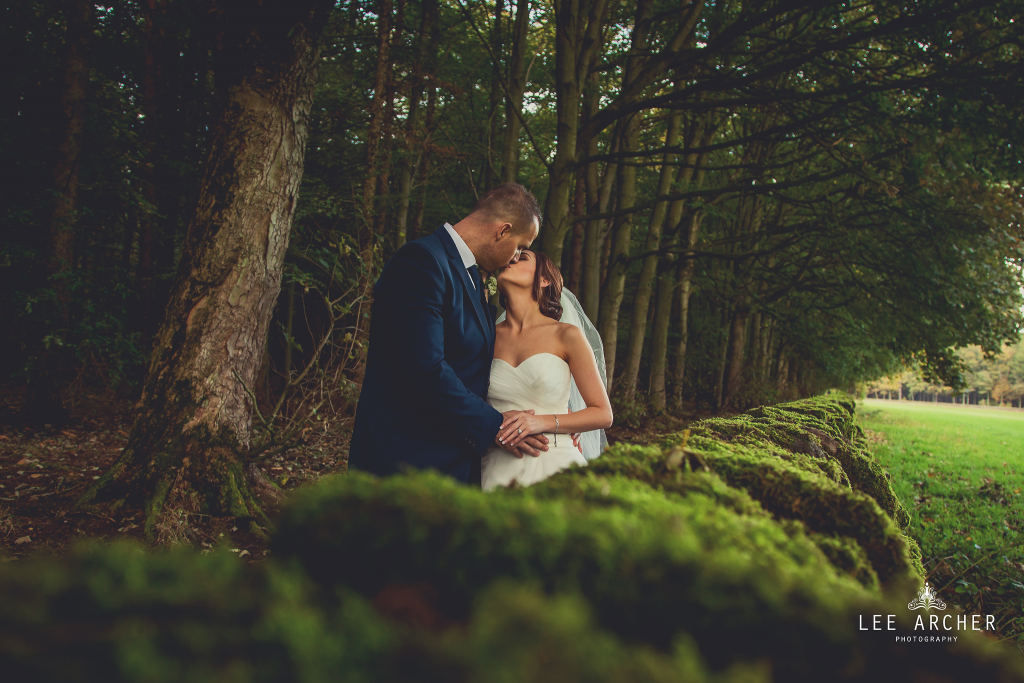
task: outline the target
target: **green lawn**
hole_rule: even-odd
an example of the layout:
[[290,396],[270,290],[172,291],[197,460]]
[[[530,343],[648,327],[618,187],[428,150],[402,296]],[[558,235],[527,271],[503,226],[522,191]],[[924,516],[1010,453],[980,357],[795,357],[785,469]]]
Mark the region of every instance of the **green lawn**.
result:
[[897,494],[912,515],[911,534],[920,542],[930,583],[941,592],[943,599],[957,604],[970,613],[995,614],[1000,637],[1024,641],[1024,467],[1024,411],[1016,410],[868,399],[857,404],[860,422],[872,443],[872,452],[890,473]]

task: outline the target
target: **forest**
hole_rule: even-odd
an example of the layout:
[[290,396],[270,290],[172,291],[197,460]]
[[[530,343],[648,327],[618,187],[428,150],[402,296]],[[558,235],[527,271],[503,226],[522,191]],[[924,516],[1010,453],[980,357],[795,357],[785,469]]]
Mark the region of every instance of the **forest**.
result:
[[[540,198],[546,218],[538,246],[557,261],[605,339],[614,395],[659,409],[695,400],[707,408],[741,407],[872,379],[906,361],[957,387],[961,368],[950,349],[973,344],[994,352],[1017,337],[1021,304],[1019,9],[1014,3],[926,1],[907,11],[892,3],[673,2],[383,1],[338,3],[323,10],[316,80],[305,128],[305,161],[291,170],[299,189],[271,316],[251,388],[268,414],[282,394],[347,396],[342,378],[357,381],[367,286],[396,247],[468,212],[480,192],[499,181],[521,181]],[[4,189],[4,374],[36,386],[29,403],[52,416],[74,404],[74,388],[99,384],[138,395],[180,265],[198,225],[204,168],[218,164],[214,121],[235,73],[251,55],[224,46],[245,3],[27,3],[5,8],[5,56],[22,66],[10,75],[3,113]],[[318,354],[324,382],[302,370]]]
[[[936,480],[895,459],[879,465],[880,432],[862,429],[853,395],[1021,407],[1024,317],[1024,8],[1018,0],[631,0],[25,0],[0,7],[6,95],[0,102],[0,287],[0,668],[20,680],[311,680],[510,680],[1024,680],[1021,664],[989,640],[1023,643],[1018,462],[978,460],[949,482],[949,500],[973,501],[986,535],[928,516]],[[380,478],[346,470],[348,441],[365,370],[375,281],[398,248],[466,216],[484,191],[513,181],[534,192],[544,213],[536,248],[556,262],[603,340],[616,431],[603,457],[533,486],[486,494],[427,471]],[[994,625],[954,646],[918,651],[860,632],[858,615],[897,612],[897,638],[916,638],[912,600],[932,610],[939,598]]]

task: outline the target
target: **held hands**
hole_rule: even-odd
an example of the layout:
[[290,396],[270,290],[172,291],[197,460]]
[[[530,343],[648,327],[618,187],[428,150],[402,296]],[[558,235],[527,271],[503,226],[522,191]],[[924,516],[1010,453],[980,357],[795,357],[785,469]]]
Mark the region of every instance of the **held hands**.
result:
[[[503,414],[503,421],[495,440],[496,444],[507,450],[517,457],[521,459],[520,449],[535,457],[541,454],[535,450],[547,451],[548,439],[540,433],[553,430],[553,416],[547,415],[536,416],[533,409],[526,411],[509,411]],[[574,446],[582,453],[579,433],[573,433],[570,438]]]
[[[544,451],[548,450],[548,438],[538,432],[530,433],[524,428],[522,436],[515,431],[518,427],[513,428],[509,426],[521,416],[534,417],[534,410],[523,411],[513,410],[503,413],[503,420],[502,425],[494,441],[496,445],[506,450],[518,458],[522,458],[524,453],[537,457]],[[515,446],[510,444],[511,439],[506,438],[503,433],[510,430],[519,437]]]

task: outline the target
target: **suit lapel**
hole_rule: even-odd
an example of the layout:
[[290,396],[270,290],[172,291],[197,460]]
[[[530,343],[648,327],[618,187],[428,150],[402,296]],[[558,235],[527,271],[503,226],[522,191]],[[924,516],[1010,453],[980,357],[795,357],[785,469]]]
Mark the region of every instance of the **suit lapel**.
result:
[[458,273],[462,281],[465,291],[465,297],[471,301],[479,322],[484,330],[486,339],[490,340],[490,328],[488,324],[487,317],[483,309],[480,290],[474,287],[471,281],[471,276],[465,267],[460,255],[457,252],[454,258],[450,258],[451,268]]
[[452,271],[457,273],[461,280],[465,291],[464,299],[468,298],[471,302],[479,323],[484,330],[485,338],[493,347],[493,324],[483,306],[483,301],[481,291],[482,283],[477,283],[479,287],[474,287],[469,273],[465,266],[454,242],[443,225],[434,233],[441,239],[449,256],[449,260]]

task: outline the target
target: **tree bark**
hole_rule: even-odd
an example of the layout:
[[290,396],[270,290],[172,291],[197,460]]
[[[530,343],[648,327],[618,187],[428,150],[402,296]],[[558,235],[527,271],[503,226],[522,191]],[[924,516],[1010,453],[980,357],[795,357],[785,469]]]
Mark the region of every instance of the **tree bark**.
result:
[[484,190],[489,189],[495,185],[500,173],[495,168],[495,161],[503,156],[500,150],[496,150],[500,128],[500,117],[499,112],[503,98],[502,82],[503,76],[501,67],[503,35],[502,22],[504,11],[504,0],[495,0],[491,37],[491,48],[493,56],[491,90],[489,96],[488,109],[486,157],[484,169]]
[[607,0],[554,0],[555,36],[556,144],[554,158],[548,169],[549,187],[544,209],[545,227],[540,236],[543,252],[556,263],[560,263],[566,234],[570,226],[569,216],[572,185],[578,151],[577,147],[582,88],[593,59],[596,58]]
[[529,24],[530,0],[517,0],[516,13],[513,29],[509,71],[509,94],[505,102],[505,132],[502,151],[501,183],[517,182],[518,177],[520,120],[516,112],[521,112],[525,88],[525,55],[527,47],[526,43]]
[[[377,209],[376,202],[378,183],[378,164],[381,134],[384,123],[386,91],[391,39],[391,24],[392,4],[391,0],[378,0],[376,11],[378,16],[376,40],[377,49],[373,88],[373,97],[370,104],[370,120],[367,132],[365,162],[365,173],[362,199],[363,211],[360,247],[363,259],[363,268],[368,273],[374,270],[373,266],[376,256],[377,239],[375,230]],[[369,284],[364,288],[368,292],[374,278],[368,278]]]
[[70,274],[74,271],[78,195],[86,98],[89,80],[88,53],[94,3],[84,0],[71,0],[65,7],[66,29],[65,83],[61,101],[64,125],[54,170],[53,183],[55,199],[49,226],[48,270],[55,293],[59,320],[55,321],[57,329],[41,344],[44,350],[32,368],[20,417],[27,422],[61,424],[70,418],[63,404],[62,392],[70,371],[71,357],[68,335],[72,322],[72,311]]
[[[573,293],[579,293],[582,280],[584,233],[584,222],[579,220],[573,223],[572,234],[572,242],[569,273],[566,284]],[[581,218],[586,213],[586,181],[582,168],[577,174],[573,211],[574,218]]]
[[[625,288],[625,280],[632,237],[633,213],[625,213],[613,221],[612,246],[607,275],[601,295],[598,328],[604,341],[608,371],[608,386],[611,393],[615,378],[618,330],[618,319]],[[648,49],[653,0],[640,0],[636,7],[630,53],[626,60],[622,91],[628,91],[642,70]],[[630,210],[636,203],[636,166],[628,163],[618,164],[617,193],[617,211]],[[624,122],[621,149],[626,154],[637,150],[639,145],[639,135],[643,117],[641,111],[627,117]]]
[[417,38],[417,61],[412,67],[412,78],[409,99],[409,112],[406,119],[404,149],[405,153],[402,159],[399,183],[399,206],[396,218],[395,246],[396,250],[405,244],[408,238],[408,219],[412,188],[412,180],[417,166],[424,161],[421,141],[419,155],[415,154],[418,137],[422,137],[423,108],[420,103],[424,88],[426,66],[432,63],[431,55],[436,51],[437,46],[432,43],[431,39],[437,33],[432,28],[437,19],[437,0],[425,0],[422,4],[421,26]]
[[[598,320],[600,303],[600,293],[603,282],[602,276],[607,223],[606,219],[591,219],[586,222],[584,234],[583,294],[581,300],[586,314],[592,320]],[[587,165],[587,212],[600,214],[607,210],[616,174],[615,165],[609,162],[606,166],[603,177],[598,172],[597,162]],[[591,84],[593,90],[590,95],[593,101],[590,111],[596,109],[599,93],[597,86],[596,73]],[[588,156],[596,156],[599,142],[595,139],[588,141]],[[613,133],[610,148],[612,153],[618,152],[618,136]]]
[[119,459],[79,501],[79,505],[111,500],[114,506],[143,504],[146,512],[145,532],[152,539],[174,534],[172,520],[189,513],[225,514],[250,523],[251,530],[260,533],[258,523],[269,524],[253,489],[267,484],[245,459],[250,440],[253,407],[247,393],[254,383],[265,349],[272,310],[280,290],[284,259],[300,184],[322,31],[334,3],[329,0],[262,2],[255,0],[207,15],[218,46],[214,64],[222,105],[211,135],[197,205],[189,226],[182,261],[156,344],[128,442]]
[[724,408],[730,408],[741,386],[742,374],[744,366],[746,343],[747,324],[749,315],[749,310],[743,302],[738,302],[733,312],[730,330],[723,397],[720,406]]
[[[661,244],[661,238],[670,202],[664,201],[657,203],[650,215],[644,249],[647,254],[643,259],[634,297],[621,386],[624,400],[631,402],[635,399],[643,344],[647,331],[647,320],[659,258],[656,252]],[[661,168],[657,196],[664,196],[668,194],[675,179],[675,154],[665,153]],[[665,144],[669,148],[677,146],[682,117],[682,113],[674,113],[669,120],[666,133]]]

